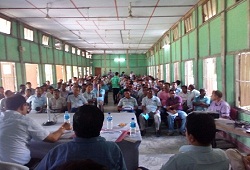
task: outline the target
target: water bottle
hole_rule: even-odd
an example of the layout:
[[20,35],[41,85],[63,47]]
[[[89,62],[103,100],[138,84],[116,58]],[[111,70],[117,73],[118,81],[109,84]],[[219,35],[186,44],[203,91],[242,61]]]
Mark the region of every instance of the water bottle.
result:
[[134,119],[135,118],[131,118],[130,127],[130,136],[135,136],[136,134],[136,123]]
[[113,128],[113,121],[112,117],[110,113],[108,113],[107,120],[107,129],[110,130]]
[[64,118],[64,122],[69,123],[70,123],[70,115],[68,111],[65,111]]

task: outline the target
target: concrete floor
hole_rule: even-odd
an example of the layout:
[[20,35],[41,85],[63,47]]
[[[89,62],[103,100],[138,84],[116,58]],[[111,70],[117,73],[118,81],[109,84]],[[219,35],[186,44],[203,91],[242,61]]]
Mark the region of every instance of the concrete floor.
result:
[[[167,128],[162,122],[162,132],[161,137],[156,137],[155,135],[154,128],[152,127],[148,127],[147,129],[147,133],[146,135],[142,137],[142,141],[139,147],[139,166],[142,166],[147,168],[151,170],[159,170],[162,165],[166,162],[167,162],[170,157],[171,156],[176,153],[177,153],[180,146],[187,144],[186,138],[183,136],[175,134],[174,136],[167,136]],[[109,95],[109,104],[104,106],[104,112],[117,112],[117,105],[114,105],[112,97],[112,92],[110,92]]]

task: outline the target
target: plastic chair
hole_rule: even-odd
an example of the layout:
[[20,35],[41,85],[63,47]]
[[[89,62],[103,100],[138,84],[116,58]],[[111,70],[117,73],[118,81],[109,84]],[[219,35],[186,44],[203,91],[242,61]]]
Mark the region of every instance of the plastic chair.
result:
[[0,169],[5,170],[29,170],[29,168],[25,166],[19,164],[8,162],[1,162],[0,160]]

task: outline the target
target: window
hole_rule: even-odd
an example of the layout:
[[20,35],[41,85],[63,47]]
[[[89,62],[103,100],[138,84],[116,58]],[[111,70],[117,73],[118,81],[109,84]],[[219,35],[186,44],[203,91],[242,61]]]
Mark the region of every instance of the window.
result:
[[72,54],[75,54],[76,52],[76,48],[74,47],[72,47]]
[[78,77],[78,70],[77,66],[73,66],[73,77]]
[[174,81],[179,80],[180,80],[180,76],[179,67],[179,62],[175,62],[177,63],[174,63]]
[[24,39],[28,40],[33,41],[33,30],[26,28],[24,28]]
[[217,11],[216,2],[216,0],[210,0],[206,1],[202,6],[203,16],[203,22],[207,21],[207,20],[215,15],[216,15]]
[[79,49],[77,49],[77,55],[80,55],[81,54],[81,50]]
[[56,39],[55,40],[55,47],[56,49],[61,50],[62,48],[62,42],[60,40]]
[[49,44],[49,37],[45,35],[43,35],[42,38],[42,44],[48,46]]
[[53,84],[53,76],[52,65],[48,64],[45,64],[45,71],[46,69],[45,73],[45,77],[46,81],[50,81],[50,84]]
[[85,51],[82,51],[82,56],[85,57]]
[[208,58],[203,61],[203,85],[204,87],[207,91],[208,96],[210,96],[211,95],[213,90],[217,90],[217,82],[216,65],[216,58]]
[[161,80],[163,80],[163,65],[159,65],[158,67],[157,65],[157,78]]
[[193,61],[191,60],[189,61],[185,61],[185,83],[187,86],[191,84],[194,84],[194,80],[193,69]]
[[250,52],[246,53],[242,53],[238,55],[236,62],[236,103],[237,101],[236,105],[244,109],[249,110],[250,110],[250,96],[248,92],[249,92],[250,88],[250,74],[249,70],[250,60]]
[[10,34],[11,30],[11,22],[5,19],[1,18],[0,19],[0,32],[8,34]]
[[187,33],[193,29],[193,22],[192,17],[193,19],[192,15],[191,13],[191,15],[185,18],[184,21],[185,29],[185,33]]
[[68,80],[72,78],[72,75],[71,66],[66,66],[66,75],[67,81],[70,81]]
[[174,28],[173,28],[172,32],[173,30],[173,41],[176,41],[179,37],[178,25]]
[[69,45],[67,44],[65,44],[65,52],[69,52]]
[[170,82],[170,64],[166,64],[165,66],[166,68],[166,82]]

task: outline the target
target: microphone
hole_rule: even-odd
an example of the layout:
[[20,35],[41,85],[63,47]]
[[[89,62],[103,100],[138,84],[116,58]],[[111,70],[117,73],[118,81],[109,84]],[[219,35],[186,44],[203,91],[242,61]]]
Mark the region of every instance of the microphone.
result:
[[51,120],[50,119],[50,115],[51,111],[49,107],[49,99],[54,97],[53,96],[50,92],[47,92],[45,96],[47,101],[47,110],[46,108],[47,112],[47,120],[48,118],[47,122],[45,122],[41,125],[46,126],[48,126],[56,124],[56,122]]

